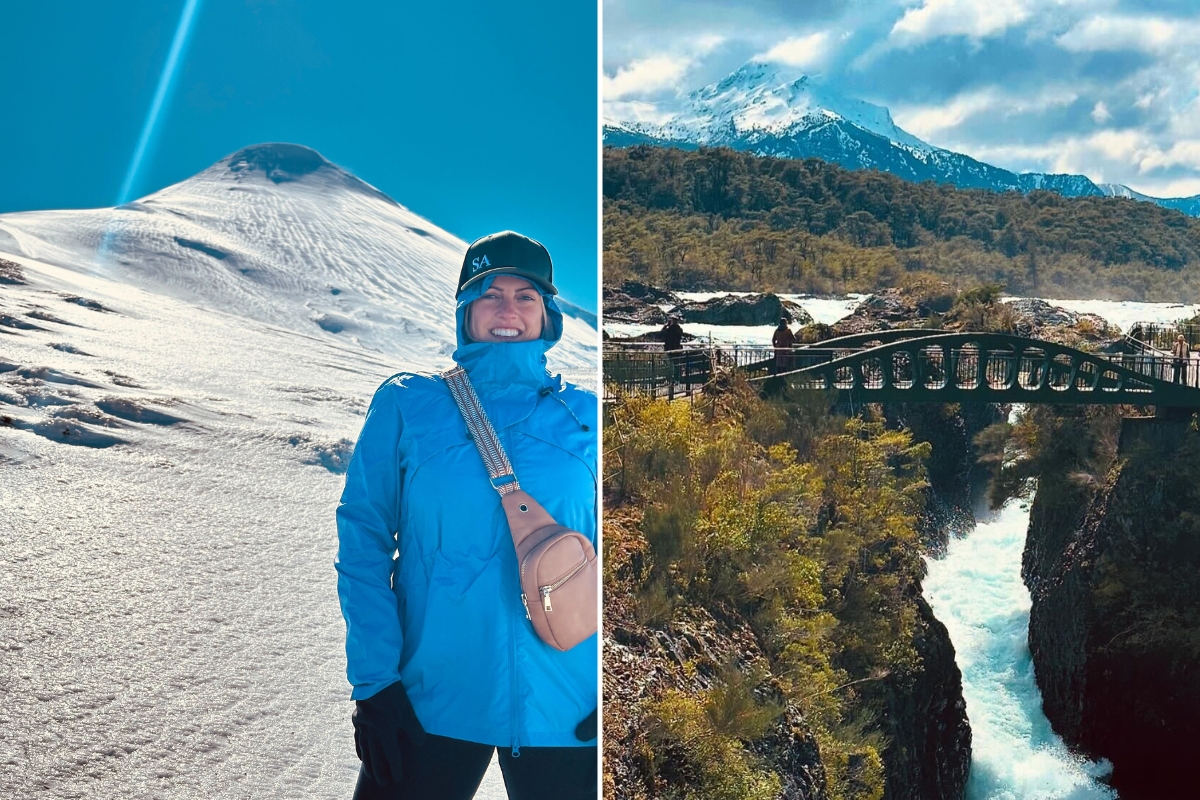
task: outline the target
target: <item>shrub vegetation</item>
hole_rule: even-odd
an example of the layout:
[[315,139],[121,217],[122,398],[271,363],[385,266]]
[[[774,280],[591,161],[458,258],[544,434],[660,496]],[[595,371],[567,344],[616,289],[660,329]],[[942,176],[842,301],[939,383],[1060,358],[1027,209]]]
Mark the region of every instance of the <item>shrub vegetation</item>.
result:
[[609,568],[622,570],[622,580],[605,583],[632,592],[638,624],[666,629],[692,606],[749,621],[766,666],[761,674],[746,673],[747,665],[725,665],[710,689],[690,692],[674,688],[633,714],[653,730],[656,744],[682,754],[688,768],[672,777],[677,797],[759,798],[776,796],[780,778],[751,746],[788,707],[801,714],[818,741],[832,798],[880,798],[884,784],[881,736],[868,732],[879,711],[866,687],[885,678],[902,678],[920,667],[913,641],[917,620],[912,596],[923,569],[916,532],[929,446],[871,420],[835,418],[802,405],[775,405],[759,399],[745,384],[736,385],[727,395],[695,404],[631,398],[612,407],[605,428],[605,499],[612,513],[634,508],[641,511],[637,546],[606,534],[606,558]]

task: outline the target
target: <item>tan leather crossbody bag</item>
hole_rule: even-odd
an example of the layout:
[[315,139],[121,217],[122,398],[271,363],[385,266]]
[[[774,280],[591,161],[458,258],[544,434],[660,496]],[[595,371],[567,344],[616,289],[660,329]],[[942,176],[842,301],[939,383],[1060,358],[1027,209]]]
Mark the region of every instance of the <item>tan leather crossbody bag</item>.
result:
[[565,652],[596,633],[599,595],[599,572],[595,549],[586,536],[557,523],[543,507],[520,487],[508,458],[463,368],[457,366],[441,374],[448,385],[487,469],[491,483],[500,495],[516,551],[522,600],[528,618],[541,639],[555,649]]

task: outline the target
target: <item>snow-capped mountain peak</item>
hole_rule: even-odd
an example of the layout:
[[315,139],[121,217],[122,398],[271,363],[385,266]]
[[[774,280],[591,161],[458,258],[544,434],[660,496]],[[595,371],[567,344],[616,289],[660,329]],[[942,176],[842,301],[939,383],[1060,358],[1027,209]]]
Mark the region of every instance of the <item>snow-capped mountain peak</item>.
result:
[[970,156],[931,145],[898,127],[885,107],[845,95],[825,81],[781,64],[751,61],[727,77],[668,104],[625,104],[625,110],[637,107],[637,120],[605,118],[604,140],[607,145],[621,147],[645,144],[693,149],[697,147],[726,147],[781,158],[819,158],[852,169],[873,169],[888,172],[908,181],[931,181],[966,188],[1028,192],[1045,189],[1069,197],[1109,195],[1150,202],[1200,217],[1200,196],[1168,199],[1151,197],[1116,184],[1098,185],[1084,175],[1032,173],[1018,173],[976,160]]
[[678,112],[661,126],[633,123],[629,127],[642,133],[702,145],[726,145],[738,138],[784,137],[799,131],[841,120],[902,146],[927,153],[936,149],[896,126],[886,108],[844,95],[818,78],[781,64],[753,60],[720,81],[692,92],[682,101]]

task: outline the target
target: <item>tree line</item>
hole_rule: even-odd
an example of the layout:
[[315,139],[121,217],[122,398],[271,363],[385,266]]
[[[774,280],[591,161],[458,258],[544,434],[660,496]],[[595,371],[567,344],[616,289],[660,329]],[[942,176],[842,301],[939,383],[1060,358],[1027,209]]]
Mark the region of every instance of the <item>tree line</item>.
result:
[[904,282],[913,273],[950,280],[954,285],[1002,284],[1009,293],[1067,298],[1133,299],[1164,302],[1200,300],[1200,221],[1180,212],[1124,198],[1067,198],[1045,190],[1026,194],[969,189],[931,183],[910,183],[883,172],[850,170],[816,159],[777,159],[722,148],[691,151],[641,146],[604,150],[604,266],[606,283],[635,277],[679,290],[740,290],[826,293],[871,291]]

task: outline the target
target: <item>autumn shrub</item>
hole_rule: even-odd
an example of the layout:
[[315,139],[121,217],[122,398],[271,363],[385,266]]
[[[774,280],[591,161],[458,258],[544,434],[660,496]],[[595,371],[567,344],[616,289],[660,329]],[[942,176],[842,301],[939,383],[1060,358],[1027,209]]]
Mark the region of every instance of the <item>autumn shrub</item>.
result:
[[[608,501],[636,505],[649,559],[634,590],[633,616],[644,626],[669,626],[680,608],[728,609],[750,622],[782,702],[795,706],[812,727],[824,754],[828,751],[832,798],[875,797],[882,791],[881,746],[856,728],[853,721],[874,713],[858,686],[915,670],[919,662],[912,642],[918,619],[911,598],[922,571],[916,528],[930,446],[915,443],[907,432],[886,430],[882,423],[814,415],[761,401],[746,385],[733,382],[723,395],[697,403],[632,400],[608,411],[613,422],[604,428]],[[718,686],[698,694],[667,692],[652,710],[660,734],[689,752],[695,786],[678,796],[766,797],[779,783],[744,747],[755,739],[761,721],[779,713],[760,698],[751,702],[749,684],[726,670]]]
[[669,787],[665,797],[712,798],[716,800],[773,800],[781,789],[781,778],[742,744],[761,737],[771,723],[783,710],[776,704],[760,701],[752,692],[751,681],[737,671],[727,672],[725,678],[732,678],[694,696],[672,689],[649,709],[652,740],[670,741],[679,746],[688,762],[684,768],[697,776],[696,785]]

